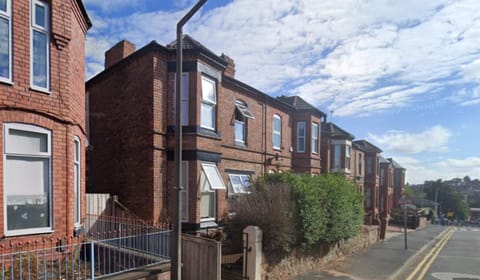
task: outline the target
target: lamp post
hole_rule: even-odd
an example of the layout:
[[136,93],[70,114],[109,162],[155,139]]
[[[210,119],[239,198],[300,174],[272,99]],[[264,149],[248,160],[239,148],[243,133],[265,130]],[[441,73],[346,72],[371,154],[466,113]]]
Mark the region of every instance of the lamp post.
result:
[[173,247],[171,261],[172,259],[171,279],[176,280],[181,280],[181,274],[182,265],[181,256],[181,234],[182,230],[181,225],[181,217],[180,213],[182,208],[180,196],[180,192],[182,187],[180,184],[181,178],[182,143],[182,128],[181,117],[182,113],[181,102],[183,62],[183,58],[182,37],[183,27],[186,23],[201,7],[207,0],[199,0],[195,5],[177,24],[176,53],[176,102],[175,131],[175,189],[174,193],[175,197],[175,203],[173,223],[172,247]]

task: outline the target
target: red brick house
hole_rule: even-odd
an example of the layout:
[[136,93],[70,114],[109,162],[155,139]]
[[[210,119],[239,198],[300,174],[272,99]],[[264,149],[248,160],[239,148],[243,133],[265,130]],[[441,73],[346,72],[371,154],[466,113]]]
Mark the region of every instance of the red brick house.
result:
[[380,154],[382,150],[369,142],[365,140],[359,140],[352,142],[356,144],[356,148],[364,153],[365,163],[364,195],[365,220],[365,224],[379,224],[380,222],[379,218],[380,192],[379,184],[380,174]]
[[323,136],[321,140],[322,146],[322,165],[324,173],[331,172],[342,173],[349,179],[353,181],[355,176],[354,169],[355,168],[354,161],[352,157],[352,140],[356,137],[332,122],[324,122],[322,125]]
[[397,162],[391,158],[387,159],[392,163],[393,171],[393,201],[392,203],[394,208],[399,207],[400,207],[400,200],[403,196],[404,194],[405,182],[405,177],[406,169],[403,167]]
[[26,0],[0,0],[0,121],[2,128],[0,145],[3,155],[0,159],[1,177],[0,182],[3,205],[0,209],[0,235],[5,241],[13,237],[19,240],[32,240],[36,238],[71,236],[80,229],[84,218],[85,168],[85,148],[87,144],[85,110],[85,35],[91,24],[81,0],[54,1]]
[[361,147],[357,143],[353,142],[352,143],[352,148],[353,168],[353,172],[354,180],[358,187],[362,194],[363,192],[364,194],[364,190],[365,168],[365,154]]
[[388,160],[381,156],[380,157],[380,182],[379,180],[380,188],[380,199],[379,208],[381,223],[380,238],[383,239],[385,238],[386,229],[393,205],[393,183],[394,171],[393,164]]
[[[299,98],[274,98],[236,79],[234,61],[226,55],[218,56],[186,34],[183,39],[184,52],[182,106],[183,144],[183,178],[181,195],[183,210],[181,214],[185,229],[196,230],[215,226],[228,216],[228,200],[248,190],[249,182],[260,174],[292,170],[313,173],[320,173],[320,131],[315,129],[315,124],[319,125],[324,114]],[[174,160],[175,64],[175,42],[164,47],[154,41],[138,50],[129,41],[122,41],[106,52],[105,70],[87,82],[87,93],[89,101],[89,137],[92,148],[87,157],[89,172],[87,186],[88,192],[104,192],[118,195],[121,202],[143,219],[157,221],[173,215]]]

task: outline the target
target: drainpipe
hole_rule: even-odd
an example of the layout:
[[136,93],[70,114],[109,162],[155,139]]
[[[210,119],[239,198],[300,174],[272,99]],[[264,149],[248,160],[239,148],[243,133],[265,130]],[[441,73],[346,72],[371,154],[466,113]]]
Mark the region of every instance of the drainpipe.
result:
[[207,0],[199,0],[195,5],[177,24],[176,53],[176,113],[175,136],[175,182],[176,190],[174,191],[175,199],[174,219],[172,240],[173,248],[172,252],[171,279],[176,280],[182,279],[181,274],[182,263],[181,260],[181,234],[182,230],[181,225],[181,204],[180,195],[181,189],[180,182],[181,176],[182,144],[181,102],[183,62],[182,35],[182,30],[187,21],[196,13]]

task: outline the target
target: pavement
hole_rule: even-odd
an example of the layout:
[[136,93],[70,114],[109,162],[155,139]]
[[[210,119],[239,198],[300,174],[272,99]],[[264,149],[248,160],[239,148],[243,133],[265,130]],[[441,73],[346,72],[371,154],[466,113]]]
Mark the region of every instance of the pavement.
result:
[[440,233],[447,230],[446,226],[430,225],[425,228],[415,231],[411,231],[407,233],[407,251],[404,247],[404,235],[398,232],[390,234],[389,238],[342,260],[333,263],[325,267],[320,271],[313,271],[298,276],[292,279],[300,280],[321,279],[348,280],[354,279],[357,280],[368,280],[405,279],[400,275],[404,270],[412,265],[413,260],[434,244],[439,237]]

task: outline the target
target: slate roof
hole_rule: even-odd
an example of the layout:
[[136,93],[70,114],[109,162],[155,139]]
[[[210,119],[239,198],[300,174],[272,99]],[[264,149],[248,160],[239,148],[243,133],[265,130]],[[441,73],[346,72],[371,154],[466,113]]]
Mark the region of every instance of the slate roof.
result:
[[402,169],[406,169],[399,164],[399,163],[394,160],[392,159],[394,158],[388,158],[388,159],[392,164],[394,168]]
[[390,164],[391,162],[382,156],[380,156],[379,162],[382,163],[386,163]]
[[[222,58],[206,47],[198,41],[187,34],[183,34],[182,37],[182,47],[184,51],[198,51],[201,53],[203,53],[210,58],[218,62],[219,62],[225,66],[227,65],[227,62]],[[171,50],[175,50],[177,45],[176,39],[170,43],[166,45],[166,48]]]
[[321,116],[325,116],[326,114],[300,97],[298,96],[279,96],[281,97],[277,97],[277,99],[290,105],[299,111],[311,111]]
[[329,136],[333,138],[345,138],[351,140],[352,140],[356,137],[354,135],[346,131],[335,124],[331,122],[327,122],[329,123],[322,123],[322,133],[326,134]]
[[381,153],[382,151],[381,149],[369,142],[365,140],[357,140],[353,142],[355,147],[356,148],[362,151],[367,152],[372,152]]

